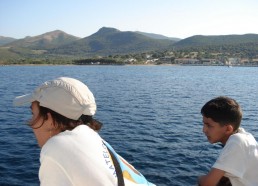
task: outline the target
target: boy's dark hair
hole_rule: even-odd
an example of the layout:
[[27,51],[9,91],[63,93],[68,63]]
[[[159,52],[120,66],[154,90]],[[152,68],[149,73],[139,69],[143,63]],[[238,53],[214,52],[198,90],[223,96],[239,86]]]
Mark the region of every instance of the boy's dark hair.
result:
[[228,97],[222,96],[220,96],[209,101],[203,106],[201,110],[201,114],[205,117],[210,118],[214,121],[218,123],[222,126],[225,125],[230,124],[233,126],[234,130],[234,131],[238,129],[240,125],[242,117],[242,111],[240,105],[233,99]]

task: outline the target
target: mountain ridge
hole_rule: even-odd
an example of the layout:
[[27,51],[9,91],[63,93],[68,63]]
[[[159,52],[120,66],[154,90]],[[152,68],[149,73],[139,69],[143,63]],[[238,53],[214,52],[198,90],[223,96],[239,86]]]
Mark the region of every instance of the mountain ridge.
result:
[[258,42],[258,34],[244,34],[242,35],[232,34],[230,35],[215,35],[211,36],[199,35],[195,35],[179,41],[176,43],[175,44],[176,47],[185,47],[208,46],[227,45],[232,45],[248,43],[254,43]]
[[174,37],[168,37],[160,34],[150,33],[149,33],[137,31],[135,32],[146,36],[149,37],[156,39],[166,39],[174,41],[178,42],[176,41],[182,40],[182,39]]
[[[17,39],[10,37],[0,36],[0,46],[15,47],[21,47],[32,48],[36,47],[36,49],[53,48],[64,45],[73,43],[75,41],[86,38],[100,36],[104,33],[106,34],[111,33],[120,33],[121,31],[115,28],[107,27],[102,27],[96,32],[89,36],[82,38],[68,34],[60,30],[56,30],[52,31],[36,36],[28,36],[22,39]],[[174,42],[174,46],[177,47],[201,46],[213,45],[234,44],[239,43],[256,42],[258,34],[250,33],[239,35],[241,34],[217,35],[194,35],[183,39],[172,37],[168,37],[163,35],[152,33],[142,32],[138,31],[132,32],[134,31],[123,31],[123,33],[136,33],[145,36],[149,38],[160,40],[171,40]],[[57,41],[53,42],[53,40],[58,38],[59,34],[59,42]],[[63,34],[63,39],[68,38],[66,41],[62,41],[62,36]],[[250,37],[251,39],[247,38]]]
[[47,32],[45,33],[34,37],[28,36],[22,39],[19,39],[5,45],[3,46],[10,47],[18,47],[34,49],[47,49],[56,47],[67,43],[70,42],[80,39],[80,38],[71,35],[64,32],[60,30],[53,30],[55,31]]
[[141,52],[146,52],[152,50],[160,50],[168,48],[172,46],[173,41],[169,40],[165,40],[155,39],[130,31],[120,31],[117,29],[105,27],[102,27],[95,33],[89,36],[73,42],[66,45],[61,46],[50,51],[50,53],[67,54],[78,54],[76,55],[85,54],[90,55],[90,56],[98,54],[99,55],[121,54]]
[[16,40],[17,40],[17,39],[10,37],[0,36],[0,46],[2,46],[12,42]]
[[[22,39],[17,39],[11,38],[11,42],[0,46],[0,60],[12,59],[13,60],[26,58],[24,59],[49,58],[60,58],[64,59],[83,58],[98,56],[106,57],[106,56],[142,53],[151,52],[174,51],[185,50],[185,51],[226,52],[230,52],[234,51],[238,53],[244,52],[249,56],[255,56],[258,50],[258,34],[247,34],[239,35],[235,34],[229,35],[217,35],[213,36],[197,35],[176,41],[162,35],[149,33],[128,31],[121,31],[115,28],[105,27],[101,27],[98,31],[87,37],[81,38],[68,34],[60,30],[56,30],[32,37],[26,37]],[[6,37],[0,36],[0,44],[2,39],[6,39]]]

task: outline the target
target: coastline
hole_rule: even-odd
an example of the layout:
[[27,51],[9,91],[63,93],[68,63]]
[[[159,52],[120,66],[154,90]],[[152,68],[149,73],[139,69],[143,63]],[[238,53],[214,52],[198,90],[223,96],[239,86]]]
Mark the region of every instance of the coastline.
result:
[[230,65],[232,66],[224,65],[215,65],[197,64],[89,64],[85,65],[71,64],[2,64],[0,67],[13,66],[201,66],[218,66],[230,68],[235,67],[258,67],[258,65]]

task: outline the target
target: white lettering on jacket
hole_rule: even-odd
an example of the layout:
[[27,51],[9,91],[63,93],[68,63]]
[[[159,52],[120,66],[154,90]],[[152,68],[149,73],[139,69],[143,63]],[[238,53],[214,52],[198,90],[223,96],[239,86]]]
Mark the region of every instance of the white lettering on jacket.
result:
[[111,171],[114,176],[117,177],[116,173],[115,168],[111,159],[111,157],[109,153],[105,144],[104,143],[102,144],[103,150],[103,156],[106,163],[106,164]]

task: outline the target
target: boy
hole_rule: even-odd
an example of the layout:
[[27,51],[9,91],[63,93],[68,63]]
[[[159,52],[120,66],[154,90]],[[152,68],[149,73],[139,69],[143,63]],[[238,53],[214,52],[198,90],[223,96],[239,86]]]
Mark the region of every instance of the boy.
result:
[[201,110],[201,113],[203,117],[203,132],[207,137],[208,141],[213,144],[214,143],[221,142],[224,147],[218,158],[212,168],[207,175],[199,177],[198,182],[200,186],[215,186],[219,183],[222,178],[227,177],[230,181],[233,186],[258,186],[258,146],[257,142],[253,136],[242,128],[240,128],[240,125],[242,117],[242,113],[241,108],[235,100],[228,97],[218,97],[211,100],[204,105]]

